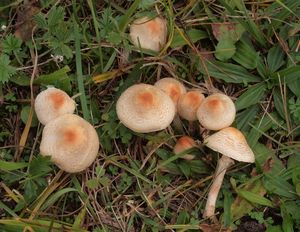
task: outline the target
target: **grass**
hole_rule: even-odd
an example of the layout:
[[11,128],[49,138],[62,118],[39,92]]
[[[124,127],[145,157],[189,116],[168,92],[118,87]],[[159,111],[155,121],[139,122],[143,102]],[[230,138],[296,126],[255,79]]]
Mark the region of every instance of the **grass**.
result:
[[[55,0],[25,1],[1,0],[0,5],[0,116],[0,231],[7,231],[203,231],[250,231],[287,232],[300,230],[300,142],[300,52],[300,2],[292,0],[244,1],[170,1],[139,0],[125,1],[59,1]],[[233,98],[238,112],[234,125],[243,132],[255,154],[256,164],[237,163],[227,171],[217,203],[217,221],[212,222],[202,217],[208,191],[211,184],[219,155],[200,144],[209,132],[197,124],[190,124],[181,118],[174,121],[168,129],[156,133],[140,134],[131,131],[121,124],[116,115],[115,102],[124,90],[135,83],[142,82],[152,84],[158,79],[171,76],[181,80],[188,88],[200,88],[206,96],[220,90]],[[53,85],[66,91],[77,103],[76,113],[88,120],[96,127],[101,145],[97,159],[86,171],[76,174],[68,174],[60,170],[49,159],[39,155],[42,127],[31,112],[32,101],[37,94],[48,85]],[[142,51],[130,44],[128,27],[135,18],[158,14],[166,18],[168,22],[168,42],[160,53]],[[172,148],[180,135],[191,135],[200,147],[191,151],[197,158],[189,161],[180,159],[183,154],[173,155]]]

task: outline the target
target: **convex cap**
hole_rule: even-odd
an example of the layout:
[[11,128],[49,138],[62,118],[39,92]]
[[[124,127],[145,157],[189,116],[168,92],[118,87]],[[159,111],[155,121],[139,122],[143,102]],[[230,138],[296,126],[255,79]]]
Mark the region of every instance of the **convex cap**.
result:
[[[183,136],[177,140],[176,145],[175,145],[173,150],[174,154],[178,154],[194,147],[196,147],[196,144],[194,139],[189,136]],[[185,154],[182,158],[187,160],[191,160],[194,159],[194,155],[189,154]]]
[[40,149],[41,154],[45,156],[51,156],[51,160],[61,169],[69,173],[79,172],[87,168],[95,159],[97,155],[99,147],[99,141],[98,136],[93,126],[85,120],[78,116],[73,114],[65,114],[47,123],[43,131]]
[[199,90],[192,90],[186,93],[181,96],[180,97],[178,101],[177,109],[179,116],[189,121],[196,121],[197,119],[197,111],[200,106],[204,100],[205,98],[201,91]]
[[173,101],[176,106],[178,101],[178,100],[180,97],[182,95],[186,93],[186,89],[184,85],[179,81],[173,78],[163,78],[156,82],[154,85],[155,86],[167,93],[171,98]]
[[69,97],[67,93],[59,89],[52,87],[49,88],[39,93],[36,97],[35,102],[35,106],[34,104],[36,114],[39,121],[44,125],[45,125],[52,120],[62,115],[67,114],[71,114],[74,112],[75,108],[75,101],[70,97]]
[[226,127],[230,126],[233,122],[235,118],[236,112],[235,106],[232,100],[227,96],[223,94],[217,93],[216,93],[205,98],[199,108],[197,112],[197,116],[199,121],[204,128],[211,130],[219,130]]
[[136,132],[145,133],[157,131],[162,130],[168,127],[171,123],[175,115],[175,106],[171,98],[164,92],[158,88],[148,84],[137,84],[130,87],[122,93],[118,100],[116,105],[116,109],[118,117],[123,124],[130,129]]
[[167,27],[166,20],[160,17],[157,17],[153,19],[151,19],[147,17],[143,17],[138,19],[134,21],[130,27],[130,37],[133,43],[136,47],[140,47],[144,49],[147,49],[155,51],[160,51],[161,48],[165,45],[167,38]]
[[220,153],[228,157],[238,161],[253,163],[255,161],[255,157],[253,152],[249,146],[243,134],[237,129],[232,127],[228,127],[221,130],[206,138],[204,142],[205,145],[211,149]]

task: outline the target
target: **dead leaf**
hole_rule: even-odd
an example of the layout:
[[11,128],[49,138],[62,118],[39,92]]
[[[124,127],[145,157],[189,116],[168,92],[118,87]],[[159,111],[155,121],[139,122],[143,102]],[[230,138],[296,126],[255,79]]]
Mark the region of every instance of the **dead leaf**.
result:
[[268,159],[267,159],[263,166],[263,170],[264,174],[265,172],[269,172],[272,168],[274,165],[275,161],[271,158],[270,158]]
[[224,228],[223,229],[221,225],[217,224],[200,224],[199,226],[202,231],[205,232],[216,232],[216,231],[220,232],[218,231],[223,232],[229,232],[233,231],[230,229]]
[[25,42],[31,39],[32,31],[35,25],[34,18],[34,16],[38,13],[40,9],[32,4],[34,3],[32,2],[25,5],[24,5],[17,10],[17,19],[15,27],[16,29],[14,35],[19,38],[24,42]]

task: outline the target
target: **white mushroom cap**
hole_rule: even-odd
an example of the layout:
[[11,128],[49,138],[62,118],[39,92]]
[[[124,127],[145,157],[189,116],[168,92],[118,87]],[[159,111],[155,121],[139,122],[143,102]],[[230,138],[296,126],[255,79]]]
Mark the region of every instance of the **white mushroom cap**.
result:
[[40,146],[40,151],[43,156],[51,156],[51,160],[61,169],[69,173],[79,172],[87,168],[95,159],[97,155],[99,147],[99,141],[97,133],[93,126],[81,117],[73,114],[65,114],[47,123],[43,130],[42,139]]
[[173,102],[169,96],[164,92],[158,88],[154,86],[147,84],[137,84],[130,87],[122,93],[118,100],[116,105],[116,109],[118,117],[123,124],[130,129],[136,132],[145,133],[157,131],[162,130],[168,127],[171,123],[175,115],[175,106]]
[[226,127],[230,126],[233,122],[235,118],[236,112],[235,106],[232,100],[227,96],[223,94],[218,93],[216,94],[211,95],[204,99],[197,112],[197,116],[199,121],[204,128],[211,130],[219,130]]
[[[174,154],[178,154],[194,147],[196,147],[196,144],[194,139],[188,136],[183,136],[177,140],[176,145],[175,145],[173,150]],[[194,155],[189,154],[185,154],[182,158],[188,160],[194,159]]]
[[179,81],[173,78],[163,78],[156,82],[154,85],[155,86],[167,93],[171,98],[173,101],[176,106],[180,96],[186,93],[186,89],[184,85]]
[[249,146],[243,134],[237,129],[232,127],[228,127],[221,130],[206,138],[204,142],[205,145],[211,149],[220,153],[235,160],[239,161],[252,163],[255,161],[255,157],[253,152]]
[[58,117],[64,114],[71,114],[74,112],[75,108],[75,102],[73,99],[68,96],[68,94],[61,90],[53,87],[51,87],[41,92],[36,96],[35,103],[35,111],[38,119],[41,123],[45,125],[49,122]]
[[155,51],[160,51],[161,48],[166,44],[167,36],[167,25],[166,20],[160,17],[157,17],[153,19],[151,19],[147,17],[143,17],[138,19],[134,21],[130,27],[130,37],[133,43],[136,47],[140,47],[144,49],[147,49]]
[[192,90],[181,96],[178,101],[177,109],[179,116],[189,121],[196,121],[197,119],[197,111],[200,106],[204,100],[205,98],[201,91],[199,90]]

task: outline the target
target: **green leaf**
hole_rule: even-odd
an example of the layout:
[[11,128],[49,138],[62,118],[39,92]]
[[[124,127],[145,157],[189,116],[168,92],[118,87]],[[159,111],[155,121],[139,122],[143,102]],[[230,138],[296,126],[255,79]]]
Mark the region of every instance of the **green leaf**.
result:
[[279,71],[271,75],[272,78],[278,80],[279,77],[281,81],[281,83],[292,84],[300,82],[299,74],[300,72],[300,65],[296,65],[289,67],[285,69]]
[[247,108],[241,112],[238,112],[235,119],[237,128],[243,131],[245,131],[249,129],[250,125],[249,123],[251,123],[254,119],[255,121],[255,116],[257,115],[259,110],[259,106],[258,105],[254,105]]
[[238,190],[238,195],[247,200],[253,203],[260,205],[271,207],[273,207],[273,205],[271,201],[266,198],[261,196],[258,194],[245,190]]
[[[23,106],[21,112],[21,119],[24,124],[28,123],[27,122],[30,111],[31,106],[27,105],[25,106]],[[33,112],[32,123],[31,122],[31,127],[35,127],[37,126],[39,122],[38,120],[35,112]]]
[[[275,108],[278,113],[281,117],[283,119],[285,119],[286,118],[285,113],[283,97],[281,93],[280,94],[280,89],[277,87],[276,87],[273,92],[273,96]],[[288,111],[288,107],[286,110]],[[288,113],[287,115],[289,115]]]
[[281,215],[283,220],[282,224],[282,228],[284,232],[294,232],[293,225],[293,221],[289,213],[288,212],[284,203],[282,203],[280,208],[281,210]]
[[71,85],[70,81],[70,77],[67,74],[70,70],[71,69],[67,66],[64,67],[50,74],[42,75],[37,78],[34,80],[34,84],[38,84],[46,86],[51,85],[53,85],[67,92],[70,92]]
[[35,22],[37,26],[38,27],[42,29],[47,29],[48,27],[47,20],[45,19],[45,15],[41,13],[39,13],[35,15],[34,18]]
[[265,188],[269,191],[268,192],[276,194],[282,197],[293,199],[295,199],[298,197],[295,190],[294,186],[292,185],[281,177],[277,175],[277,176],[266,173],[264,178],[263,180]]
[[[210,61],[206,60],[205,64],[208,71],[209,75],[217,79],[223,80],[228,83],[242,83],[246,84],[249,83],[260,82],[261,80],[260,78],[250,73],[244,68],[238,65],[233,64],[229,63],[225,63],[217,61]],[[204,67],[201,67],[199,71],[203,73],[204,75],[208,75],[207,74]]]
[[[187,37],[190,41],[194,43],[202,39],[204,39],[208,37],[206,32],[201,30],[193,29],[189,29],[191,30],[186,31]],[[178,32],[177,30],[176,30],[171,43],[170,46],[172,48],[174,48],[186,45],[187,43],[184,39]]]
[[241,40],[236,43],[236,51],[232,59],[243,66],[244,67],[248,69],[255,69],[257,66],[259,58],[259,53],[255,51],[255,49],[244,40]]
[[272,47],[269,51],[267,57],[267,61],[270,72],[272,73],[278,70],[285,62],[284,63],[285,54],[282,49],[280,45],[278,43],[277,45]]
[[248,108],[248,107],[253,105],[259,103],[259,102],[265,94],[266,86],[264,82],[257,84],[252,86],[248,88],[248,90],[241,95],[236,101],[235,104],[237,111],[241,110],[242,109]]
[[226,38],[225,38],[221,40],[220,40],[217,45],[216,47],[215,56],[218,60],[225,61],[229,59],[235,54],[236,50],[236,48],[234,44],[234,41],[230,39]]
[[30,162],[29,169],[29,174],[34,177],[37,176],[42,176],[46,174],[52,170],[52,169],[50,166],[52,162],[50,161],[50,157],[45,157],[41,155],[40,155],[36,157],[33,157],[32,161]]
[[12,75],[14,75],[16,72],[16,68],[10,65],[10,61],[11,62],[8,56],[4,54],[1,54],[0,57],[0,83],[4,83],[8,81]]
[[21,169],[28,166],[28,163],[20,162],[11,162],[0,160],[0,171],[11,171]]
[[56,25],[64,21],[64,16],[65,12],[63,7],[61,6],[58,7],[52,7],[50,11],[49,10],[48,19],[48,24],[49,28],[55,28]]
[[6,36],[2,43],[2,46],[3,52],[9,55],[13,54],[15,52],[19,52],[21,48],[22,41],[18,38],[13,35],[14,34],[10,34]]

